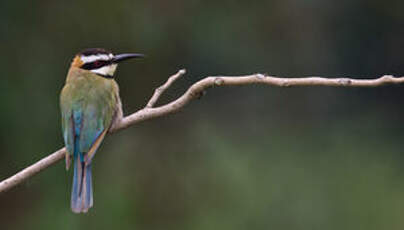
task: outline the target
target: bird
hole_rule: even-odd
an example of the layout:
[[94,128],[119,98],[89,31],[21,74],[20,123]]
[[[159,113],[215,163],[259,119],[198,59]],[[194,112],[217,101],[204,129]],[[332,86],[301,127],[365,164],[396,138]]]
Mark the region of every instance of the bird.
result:
[[67,171],[73,161],[74,167],[73,182],[71,196],[71,210],[75,213],[86,213],[93,205],[93,199],[92,176],[91,171],[92,161],[96,152],[108,131],[117,125],[123,116],[121,100],[119,94],[119,87],[117,83],[114,79],[114,75],[118,64],[123,61],[134,58],[140,58],[145,55],[137,53],[126,53],[114,55],[113,53],[102,48],[87,48],[75,55],[69,69],[64,86],[60,94],[60,104],[63,139],[67,150],[65,156],[66,169]]

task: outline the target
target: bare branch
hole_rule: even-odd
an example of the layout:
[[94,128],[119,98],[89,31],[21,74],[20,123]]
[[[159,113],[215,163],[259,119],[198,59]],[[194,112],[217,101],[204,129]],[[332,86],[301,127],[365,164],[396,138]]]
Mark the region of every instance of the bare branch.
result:
[[[281,78],[273,76],[268,76],[261,74],[256,74],[244,76],[219,76],[207,77],[195,83],[180,97],[174,101],[159,107],[153,107],[163,93],[168,88],[179,78],[185,73],[185,70],[180,70],[179,72],[170,77],[165,84],[156,89],[153,95],[147,104],[146,107],[130,115],[123,118],[119,124],[115,126],[110,132],[115,132],[129,127],[137,123],[179,111],[181,109],[194,99],[199,97],[207,89],[214,86],[234,86],[239,85],[262,84],[272,86],[284,87],[295,86],[321,86],[344,87],[376,87],[386,85],[400,84],[404,83],[404,77],[394,77],[390,75],[386,75],[376,79],[362,79],[340,78],[307,77],[303,78]],[[44,169],[52,165],[63,158],[65,153],[65,148],[62,148],[7,179],[0,182],[0,193],[5,191],[21,183],[25,180],[33,176]]]
[[21,183],[25,180],[34,175],[54,164],[60,160],[64,158],[66,150],[64,147],[37,162],[30,166],[22,170],[16,174],[0,182],[0,193],[4,192]]
[[158,100],[160,97],[165,91],[167,89],[179,78],[186,73],[186,71],[185,69],[181,69],[180,71],[168,78],[168,79],[165,84],[157,88],[156,89],[153,95],[146,106],[146,108],[152,108]]

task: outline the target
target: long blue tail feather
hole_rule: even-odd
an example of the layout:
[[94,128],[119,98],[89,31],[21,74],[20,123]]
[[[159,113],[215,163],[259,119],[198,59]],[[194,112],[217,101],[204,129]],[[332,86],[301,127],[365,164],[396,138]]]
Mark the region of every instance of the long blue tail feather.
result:
[[74,168],[73,185],[71,197],[71,207],[72,211],[76,213],[87,212],[93,205],[92,181],[91,165],[85,165],[85,163],[80,161],[80,157],[78,155],[75,159]]
[[[91,163],[85,164],[83,154],[75,150],[80,149],[76,145],[75,147],[74,158],[74,168],[73,183],[71,197],[71,208],[73,212],[78,213],[87,212],[93,205],[92,180]],[[77,145],[78,141],[76,139],[75,143]]]

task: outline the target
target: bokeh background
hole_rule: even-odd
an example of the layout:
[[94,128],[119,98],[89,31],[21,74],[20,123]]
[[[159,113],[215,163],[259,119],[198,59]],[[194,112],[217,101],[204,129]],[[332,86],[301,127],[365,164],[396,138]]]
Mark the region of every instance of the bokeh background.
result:
[[[200,100],[194,101],[179,113],[139,124],[107,138],[97,153],[93,169],[95,206],[85,215],[72,214],[69,204],[73,171],[65,172],[64,163],[60,162],[12,190],[0,195],[0,215],[1,229],[110,229],[183,230],[230,229],[404,229],[404,131],[403,86],[387,86],[375,88],[332,88],[322,87],[280,88],[264,86],[213,88]],[[75,53],[86,47],[104,47],[117,52],[143,52],[148,57],[120,65],[117,76],[126,115],[144,107],[155,88],[182,67],[189,72],[166,93],[160,103],[167,102],[179,96],[194,82],[208,75],[240,75],[259,72],[286,77],[321,76],[349,76],[357,78],[373,78],[385,74],[403,75],[404,26],[403,1],[329,0],[203,1],[157,0],[44,1],[0,1],[0,68],[1,72],[0,95],[0,178],[4,179],[61,147],[62,141],[58,100],[68,67]]]

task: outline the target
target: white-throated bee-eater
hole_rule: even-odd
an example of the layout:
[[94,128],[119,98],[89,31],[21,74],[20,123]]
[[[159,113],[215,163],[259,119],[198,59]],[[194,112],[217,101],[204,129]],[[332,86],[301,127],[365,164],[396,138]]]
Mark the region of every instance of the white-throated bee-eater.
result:
[[115,55],[101,48],[93,48],[84,50],[75,56],[68,72],[65,84],[60,95],[60,103],[62,119],[62,128],[64,140],[67,149],[66,158],[65,156],[67,170],[73,157],[74,167],[74,174],[71,198],[71,210],[76,213],[86,212],[93,206],[93,194],[91,172],[91,166],[92,160],[96,152],[108,130],[120,121],[123,115],[118,85],[114,79],[114,74],[119,62],[132,58],[143,57],[143,54],[121,54]]

